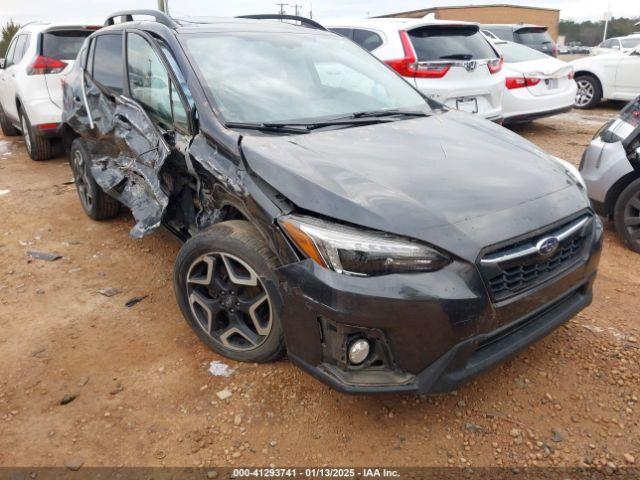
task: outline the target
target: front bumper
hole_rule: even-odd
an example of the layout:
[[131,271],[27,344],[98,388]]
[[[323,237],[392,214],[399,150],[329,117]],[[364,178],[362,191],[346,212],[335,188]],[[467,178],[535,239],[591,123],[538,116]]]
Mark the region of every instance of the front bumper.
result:
[[586,184],[589,197],[596,210],[600,215],[609,216],[613,214],[613,209],[617,196],[614,187],[620,179],[632,173],[634,169],[629,160],[622,142],[604,142],[600,137],[596,137],[591,142],[583,154],[580,166],[580,172]]
[[[321,268],[309,260],[279,268],[283,301],[280,317],[283,325],[289,358],[313,376],[340,391],[350,393],[402,392],[439,393],[452,390],[471,378],[503,361],[544,336],[571,318],[591,302],[592,290],[602,245],[602,229],[594,228],[583,260],[568,271],[506,302],[492,303],[476,265],[456,262],[435,273],[362,278],[340,275]],[[362,336],[369,338],[374,346],[374,359],[361,366],[349,365],[346,350],[352,340]]]

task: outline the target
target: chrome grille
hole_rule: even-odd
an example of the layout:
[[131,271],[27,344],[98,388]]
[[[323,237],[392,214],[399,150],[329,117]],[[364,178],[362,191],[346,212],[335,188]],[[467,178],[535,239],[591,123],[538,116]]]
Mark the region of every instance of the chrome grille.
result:
[[[481,259],[481,270],[494,300],[498,301],[506,299],[521,292],[531,289],[574,265],[583,257],[584,249],[592,221],[592,217],[586,215],[564,225],[533,236],[487,254]],[[554,253],[547,257],[540,254],[537,246],[544,238],[553,237],[558,239],[558,248]]]

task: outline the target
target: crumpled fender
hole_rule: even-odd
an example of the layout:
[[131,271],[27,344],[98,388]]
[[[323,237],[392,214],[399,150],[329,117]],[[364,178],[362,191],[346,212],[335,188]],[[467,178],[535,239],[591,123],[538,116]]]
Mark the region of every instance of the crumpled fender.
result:
[[[91,172],[98,185],[131,209],[136,223],[129,233],[133,238],[140,238],[160,226],[163,213],[168,204],[168,197],[161,187],[159,173],[171,151],[165,140],[158,133],[145,111],[135,103],[121,96],[111,98],[89,79],[85,77],[86,92],[81,91],[81,71],[74,69],[73,75],[66,81],[64,100],[63,121],[79,134],[88,140],[88,145],[92,153],[91,164]],[[94,127],[91,129],[83,97],[85,93]],[[118,146],[114,151],[104,151],[109,142],[102,143],[101,140],[108,140]]]

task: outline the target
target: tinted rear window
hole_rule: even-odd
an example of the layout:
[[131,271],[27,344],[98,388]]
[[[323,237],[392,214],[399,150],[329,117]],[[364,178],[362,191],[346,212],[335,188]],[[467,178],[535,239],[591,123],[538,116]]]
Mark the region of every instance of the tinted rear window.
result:
[[112,90],[118,93],[122,93],[123,89],[123,63],[122,40],[122,35],[107,34],[96,37],[93,68],[93,78],[103,86]]
[[517,31],[518,36],[521,42],[527,44],[540,44],[549,42],[553,42],[551,38],[546,30],[534,29],[522,29]]
[[42,51],[44,56],[57,59],[67,60],[71,60],[75,59],[84,41],[92,32],[90,31],[56,31],[54,32],[47,32],[43,34],[43,40]]
[[498,58],[496,53],[482,34],[474,27],[431,27],[415,28],[408,32],[417,55],[419,61],[461,60]]

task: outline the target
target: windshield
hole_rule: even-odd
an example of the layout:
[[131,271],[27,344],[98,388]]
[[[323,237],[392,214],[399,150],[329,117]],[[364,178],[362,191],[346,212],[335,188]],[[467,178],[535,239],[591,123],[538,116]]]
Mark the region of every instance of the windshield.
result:
[[464,26],[431,26],[412,29],[408,33],[419,61],[460,60],[483,59],[492,59],[498,57],[489,43],[476,26]]
[[421,95],[387,67],[352,42],[336,35],[309,33],[238,33],[219,34],[206,33],[187,35],[186,44],[199,70],[202,80],[227,122],[261,123],[270,122],[296,122],[318,120],[349,115],[358,112],[389,109],[427,109],[428,105]]
[[623,48],[633,48],[639,45],[640,45],[640,37],[636,38],[626,39],[620,39]]
[[514,63],[542,59],[547,59],[551,58],[547,55],[531,48],[518,44],[510,42],[497,44],[496,47],[502,54],[506,63]]

